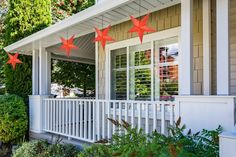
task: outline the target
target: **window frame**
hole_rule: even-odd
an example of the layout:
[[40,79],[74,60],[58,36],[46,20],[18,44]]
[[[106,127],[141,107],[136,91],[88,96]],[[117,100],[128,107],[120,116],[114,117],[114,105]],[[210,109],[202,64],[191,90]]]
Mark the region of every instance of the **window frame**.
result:
[[[130,68],[129,61],[130,58],[129,49],[132,46],[138,45],[140,44],[139,37],[134,37],[136,38],[133,38],[108,44],[106,46],[105,53],[106,51],[105,66],[105,96],[106,100],[110,100],[111,98],[111,71],[112,73],[111,64],[111,56],[112,50],[114,50],[122,48],[126,48],[127,56],[126,54],[127,60],[127,68],[126,66],[127,73],[126,77],[127,81],[127,100],[130,101],[137,101],[135,100],[130,100],[129,95],[129,72],[128,72]],[[151,52],[151,65],[147,65],[151,67],[151,101],[154,101],[154,72],[152,67],[154,67],[154,42],[158,40],[161,40],[169,38],[176,37],[178,38],[179,50],[180,51],[181,51],[180,40],[180,34],[181,30],[180,27],[175,27],[177,28],[174,28],[150,34],[144,35],[143,42],[143,44],[150,42],[151,48],[150,46]],[[179,53],[179,58],[180,57],[181,53]]]

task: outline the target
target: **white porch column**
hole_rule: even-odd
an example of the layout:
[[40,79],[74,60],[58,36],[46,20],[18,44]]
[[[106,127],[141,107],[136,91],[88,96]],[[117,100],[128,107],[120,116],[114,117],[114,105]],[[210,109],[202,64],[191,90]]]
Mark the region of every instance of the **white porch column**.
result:
[[39,93],[39,81],[38,77],[39,73],[39,58],[38,51],[34,48],[33,47],[32,54],[32,95],[38,95]]
[[41,47],[39,47],[39,95],[50,95],[51,81],[51,53],[46,51],[46,49]]
[[230,65],[229,55],[230,51],[229,50],[229,0],[216,0],[216,4],[217,28],[217,75],[217,95],[229,95],[230,93],[229,87],[230,87],[229,77],[230,69],[229,63]]
[[203,91],[204,95],[210,95],[211,93],[211,0],[203,0],[203,37]]
[[179,94],[182,95],[191,95],[193,92],[193,43],[193,35],[192,31],[193,15],[193,0],[181,0],[181,43],[180,48],[181,46],[180,56],[179,75]]
[[43,99],[48,98],[51,92],[50,90],[51,86],[51,53],[47,52],[45,48],[39,47],[39,51],[34,50],[33,53],[33,75],[32,79],[33,87],[33,95],[29,96],[29,103],[30,123],[30,131],[36,133],[42,133],[43,131],[44,122],[43,109]]

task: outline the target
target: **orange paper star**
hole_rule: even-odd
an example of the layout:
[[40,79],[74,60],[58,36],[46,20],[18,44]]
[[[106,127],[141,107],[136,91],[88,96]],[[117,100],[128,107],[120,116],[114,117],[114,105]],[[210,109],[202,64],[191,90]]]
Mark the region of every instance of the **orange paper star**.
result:
[[96,41],[101,42],[101,44],[104,50],[107,42],[108,41],[114,41],[114,39],[108,35],[109,29],[110,31],[111,26],[108,26],[108,27],[103,30],[103,31],[98,29],[98,28],[95,27],[95,28],[97,35],[97,36],[94,41],[96,42],[98,42]]
[[138,35],[140,39],[140,40],[142,44],[144,33],[147,32],[155,32],[155,30],[147,26],[147,24],[149,17],[150,14],[148,14],[145,16],[140,20],[137,19],[132,16],[130,16],[130,17],[132,21],[134,26],[129,30],[129,34],[130,33],[136,32]]
[[16,64],[20,64],[23,62],[19,60],[18,57],[19,53],[14,54],[14,56],[8,53],[9,60],[8,60],[7,64],[12,64],[13,69],[17,68],[16,67]]
[[68,39],[67,40],[62,37],[61,38],[62,44],[60,48],[65,50],[66,52],[67,57],[69,57],[72,49],[77,49],[78,47],[73,44],[74,40],[74,35]]

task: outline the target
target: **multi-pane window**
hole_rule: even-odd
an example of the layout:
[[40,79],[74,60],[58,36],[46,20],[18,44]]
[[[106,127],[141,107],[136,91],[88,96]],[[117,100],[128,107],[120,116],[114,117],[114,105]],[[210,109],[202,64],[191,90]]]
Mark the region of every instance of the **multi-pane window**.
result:
[[151,64],[151,59],[152,58],[148,57],[151,53],[151,43],[148,43],[140,45],[132,46],[129,49],[129,99],[132,100],[151,100],[151,69],[152,71]]
[[126,100],[127,98],[127,75],[126,71],[127,65],[127,55],[126,48],[123,48],[119,49],[111,51],[111,72],[111,80],[113,80],[111,84],[111,98],[117,100]]
[[[111,51],[111,98],[118,100],[171,100],[173,95],[178,95],[178,42],[177,37],[172,38],[150,42],[144,44],[127,47]],[[153,45],[153,51],[152,48],[152,43]]]
[[176,37],[172,38],[156,41],[154,43],[155,48],[154,49],[154,95],[154,99],[157,100],[169,100],[173,99],[173,95],[178,95],[178,56],[179,50]]

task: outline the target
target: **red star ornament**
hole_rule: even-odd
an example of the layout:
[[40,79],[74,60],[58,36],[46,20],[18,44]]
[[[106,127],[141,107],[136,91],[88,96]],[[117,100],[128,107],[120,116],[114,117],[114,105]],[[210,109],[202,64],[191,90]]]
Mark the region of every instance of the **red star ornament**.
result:
[[65,50],[66,52],[67,57],[69,57],[72,49],[77,49],[78,47],[74,45],[73,41],[74,43],[74,35],[72,36],[68,39],[66,39],[62,37],[61,38],[62,44],[60,48]]
[[143,40],[143,37],[145,32],[155,32],[155,30],[147,26],[147,24],[149,17],[150,14],[148,14],[145,16],[140,20],[137,19],[132,16],[130,16],[130,17],[132,21],[134,26],[129,30],[129,33],[134,33],[135,31],[138,35],[142,44]]
[[109,31],[111,27],[112,26],[107,26],[109,27],[104,28],[104,30],[99,30],[99,29],[95,27],[96,32],[97,34],[97,36],[94,40],[94,42],[101,42],[101,44],[104,50],[107,42],[108,41],[115,41],[113,38],[108,35]]
[[18,57],[19,53],[14,54],[14,56],[8,53],[9,60],[8,60],[7,64],[12,64],[13,69],[15,70],[16,66],[16,64],[20,64],[23,62],[19,60]]

